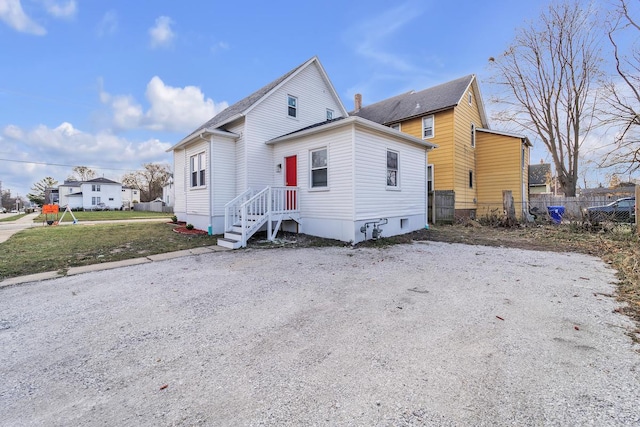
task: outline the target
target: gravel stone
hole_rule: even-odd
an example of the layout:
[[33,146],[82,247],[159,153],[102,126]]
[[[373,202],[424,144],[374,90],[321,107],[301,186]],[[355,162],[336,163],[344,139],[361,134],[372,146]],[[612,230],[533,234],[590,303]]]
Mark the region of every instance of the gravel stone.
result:
[[0,289],[0,420],[6,426],[178,426],[452,426],[573,425],[624,426],[640,424],[640,353],[628,335],[634,324],[615,310],[620,304],[607,294],[615,293],[615,271],[596,258],[587,255],[428,242],[382,248],[253,249],[205,254],[71,276]]

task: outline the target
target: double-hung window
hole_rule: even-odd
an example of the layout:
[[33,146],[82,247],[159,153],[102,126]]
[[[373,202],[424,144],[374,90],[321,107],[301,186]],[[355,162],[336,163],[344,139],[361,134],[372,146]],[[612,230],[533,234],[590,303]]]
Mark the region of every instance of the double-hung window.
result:
[[92,191],[96,192],[100,192],[100,185],[98,184],[92,184]]
[[386,154],[387,166],[387,187],[398,188],[398,184],[399,158],[399,153],[394,151],[387,150]]
[[191,187],[198,187],[205,186],[206,171],[206,157],[204,152],[202,152],[197,154],[190,157],[190,165]]
[[325,148],[310,151],[310,164],[311,162],[310,178],[311,188],[326,188],[328,184],[328,168],[327,149]]
[[288,116],[293,118],[297,118],[298,117],[297,112],[298,112],[298,108],[297,97],[294,96],[288,95]]
[[431,115],[429,116],[423,117],[422,124],[422,131],[423,139],[432,138],[434,135],[434,117],[435,116]]

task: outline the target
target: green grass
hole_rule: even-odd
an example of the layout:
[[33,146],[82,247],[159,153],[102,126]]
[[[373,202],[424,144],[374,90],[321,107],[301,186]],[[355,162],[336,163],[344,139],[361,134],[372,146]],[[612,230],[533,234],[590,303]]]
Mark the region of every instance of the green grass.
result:
[[[165,218],[169,219],[174,214],[168,213],[136,211],[81,211],[75,212],[74,210],[73,214],[78,221],[97,221],[118,220],[135,219],[158,218]],[[61,211],[57,216],[50,214],[46,215],[42,214],[35,218],[33,222],[42,222],[46,220],[58,220],[63,214]],[[72,222],[73,218],[69,212],[64,215],[63,222]]]
[[0,222],[9,222],[17,220],[27,215],[25,214],[17,214],[15,215],[14,215],[0,219]]
[[0,245],[0,280],[12,277],[50,271],[64,271],[70,267],[86,265],[142,257],[150,255],[198,247],[216,245],[217,236],[202,235],[198,236],[189,236],[172,232],[174,225],[161,222],[145,222],[143,223],[118,223],[87,225],[72,225],[32,228],[19,232]]

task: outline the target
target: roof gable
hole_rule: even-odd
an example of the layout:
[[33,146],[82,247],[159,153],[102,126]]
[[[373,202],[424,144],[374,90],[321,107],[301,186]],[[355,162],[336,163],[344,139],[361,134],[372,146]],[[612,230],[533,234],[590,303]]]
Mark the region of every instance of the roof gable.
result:
[[477,100],[477,103],[483,123],[486,123],[485,113],[475,75],[471,74],[418,92],[412,91],[363,107],[359,111],[350,113],[384,125],[396,123],[407,119],[456,107],[463,99],[468,89],[473,85]]
[[263,101],[267,97],[306,68],[314,64],[316,64],[325,83],[330,90],[337,103],[340,107],[342,115],[349,116],[318,58],[314,56],[275,80],[230,106],[199,127],[173,147],[167,151],[171,151],[204,131],[217,129],[232,121],[245,115]]

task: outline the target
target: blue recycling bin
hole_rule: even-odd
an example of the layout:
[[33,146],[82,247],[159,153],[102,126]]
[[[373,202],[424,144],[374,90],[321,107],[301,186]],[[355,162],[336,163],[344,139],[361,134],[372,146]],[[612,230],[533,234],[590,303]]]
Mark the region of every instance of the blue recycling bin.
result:
[[552,221],[557,224],[561,224],[562,218],[565,212],[565,207],[563,206],[548,206],[547,209]]

